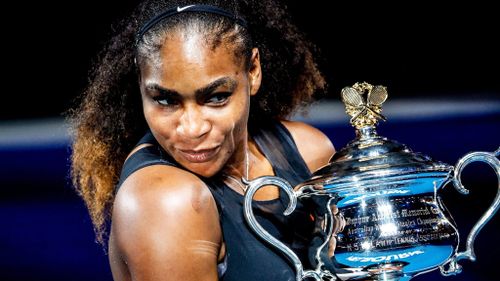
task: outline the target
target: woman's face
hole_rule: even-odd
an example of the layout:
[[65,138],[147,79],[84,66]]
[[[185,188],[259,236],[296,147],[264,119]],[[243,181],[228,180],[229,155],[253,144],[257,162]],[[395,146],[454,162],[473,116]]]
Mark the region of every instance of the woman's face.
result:
[[146,59],[141,65],[141,89],[145,118],[153,134],[163,148],[180,164],[187,169],[204,177],[209,177],[220,171],[224,166],[243,159],[244,143],[247,138],[247,124],[249,113],[250,96],[256,93],[260,85],[260,63],[257,49],[253,49],[252,66],[248,71],[243,58],[235,58],[233,47],[222,44],[212,51],[203,37],[194,33],[187,35],[177,33],[165,40],[158,56]]

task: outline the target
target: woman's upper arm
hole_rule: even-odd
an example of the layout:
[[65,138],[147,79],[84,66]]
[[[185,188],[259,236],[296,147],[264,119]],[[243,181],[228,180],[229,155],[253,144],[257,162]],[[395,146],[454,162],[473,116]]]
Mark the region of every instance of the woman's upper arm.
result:
[[335,152],[335,148],[329,138],[321,131],[303,122],[289,121],[282,121],[282,122],[290,132],[302,157],[305,161],[310,171],[313,172],[325,165],[326,165]]
[[130,275],[132,280],[148,281],[153,280],[217,280],[217,261],[222,237],[219,223],[217,207],[210,192],[203,182],[193,175],[173,167],[156,165],[144,168],[135,173],[125,181],[117,195],[113,208],[111,241],[116,251],[113,256],[122,259]]

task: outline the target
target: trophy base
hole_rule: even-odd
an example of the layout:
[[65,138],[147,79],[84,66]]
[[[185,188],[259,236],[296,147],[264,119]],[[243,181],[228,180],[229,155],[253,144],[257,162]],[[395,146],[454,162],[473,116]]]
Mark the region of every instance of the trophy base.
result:
[[407,264],[403,262],[393,262],[391,263],[387,263],[375,265],[366,268],[372,277],[368,280],[377,281],[405,281],[411,279],[404,276],[403,267]]

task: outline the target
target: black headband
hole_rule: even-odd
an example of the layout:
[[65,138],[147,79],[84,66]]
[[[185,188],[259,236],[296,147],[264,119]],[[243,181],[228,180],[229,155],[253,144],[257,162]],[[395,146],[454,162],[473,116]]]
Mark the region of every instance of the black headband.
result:
[[229,18],[234,20],[238,24],[247,29],[247,22],[243,19],[227,11],[215,6],[207,5],[188,5],[186,6],[169,9],[159,14],[152,18],[144,24],[136,34],[136,46],[147,31],[164,19],[180,13],[189,12],[203,12],[215,14]]

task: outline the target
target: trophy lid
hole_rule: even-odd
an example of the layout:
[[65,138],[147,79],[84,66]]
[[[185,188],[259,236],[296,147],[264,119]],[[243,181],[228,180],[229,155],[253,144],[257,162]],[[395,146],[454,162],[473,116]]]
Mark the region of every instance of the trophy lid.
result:
[[355,84],[351,87],[345,87],[342,91],[342,100],[345,105],[347,114],[351,116],[350,122],[356,129],[356,138],[334,155],[330,160],[329,164],[316,171],[310,180],[302,185],[313,185],[317,184],[326,185],[330,188],[359,186],[374,181],[379,184],[397,179],[397,181],[416,178],[423,174],[432,173],[434,177],[448,177],[453,169],[450,165],[441,162],[433,161],[430,157],[420,153],[413,152],[405,145],[378,135],[375,126],[379,120],[387,120],[381,114],[382,106],[388,95],[385,86],[373,86],[365,82]]

